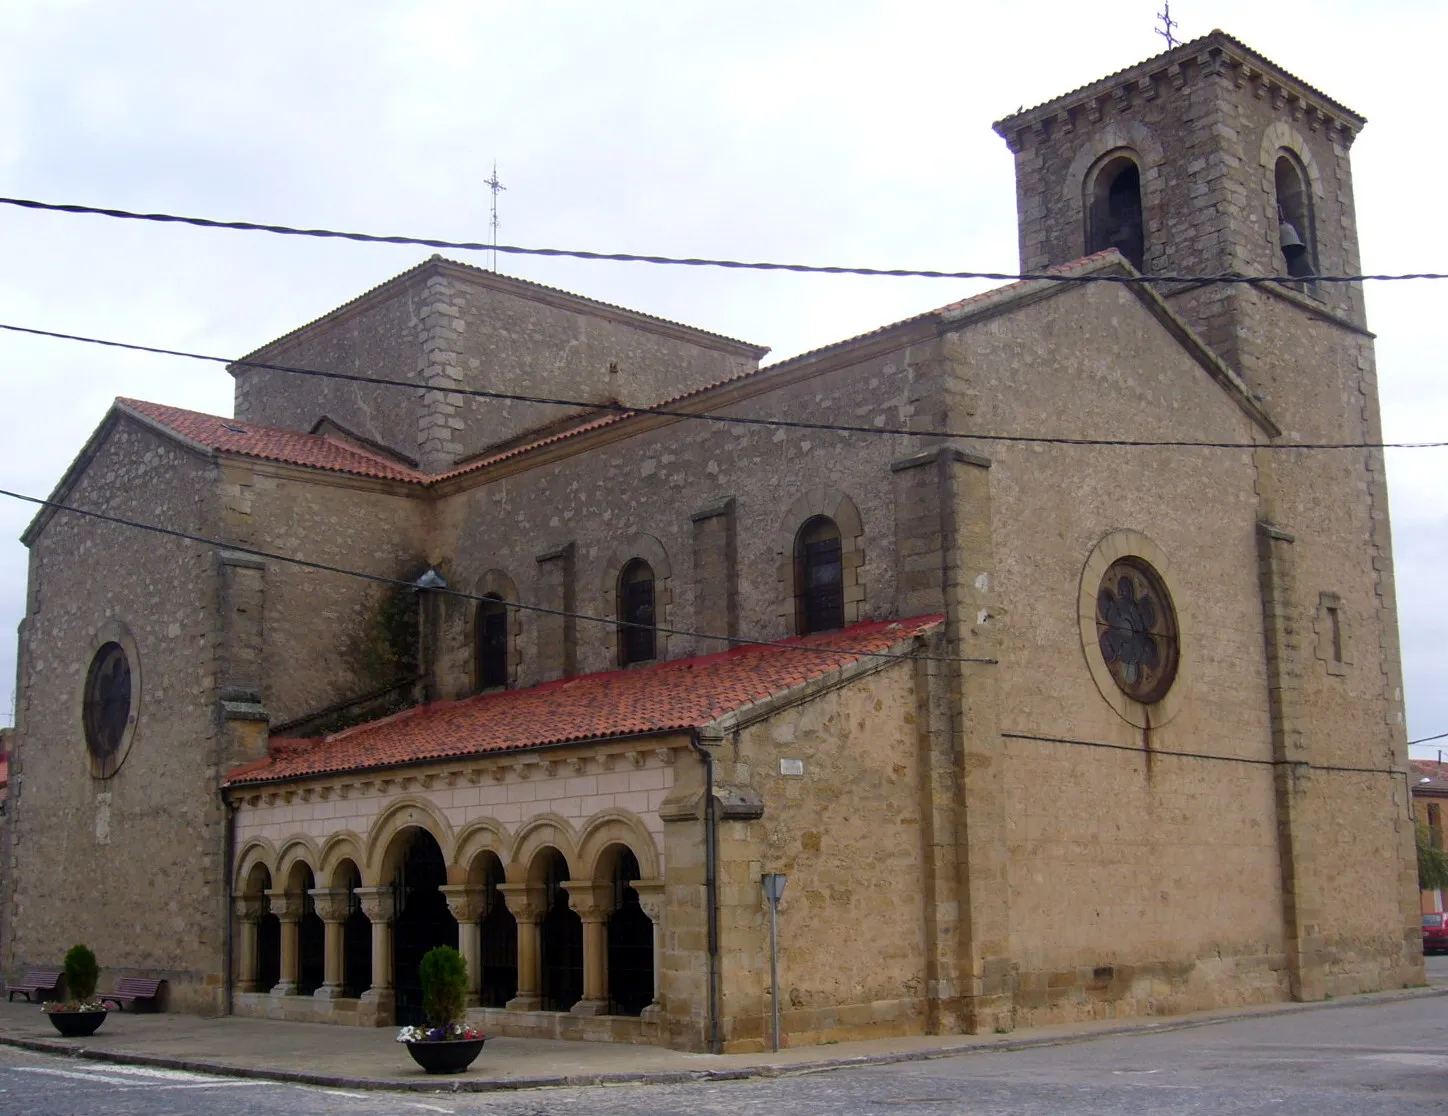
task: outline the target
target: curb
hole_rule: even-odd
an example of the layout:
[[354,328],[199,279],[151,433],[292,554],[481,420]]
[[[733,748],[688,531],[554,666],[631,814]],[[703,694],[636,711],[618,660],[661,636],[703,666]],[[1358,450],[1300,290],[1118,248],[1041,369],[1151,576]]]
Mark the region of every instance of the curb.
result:
[[49,1040],[0,1035],[0,1045],[51,1055],[116,1064],[145,1066],[236,1078],[367,1091],[454,1093],[522,1091],[541,1088],[708,1083],[777,1078],[847,1069],[927,1061],[972,1054],[1019,1051],[1084,1043],[1111,1037],[1159,1034],[1251,1019],[1280,1017],[1309,1011],[1379,1006],[1420,999],[1448,996],[1448,986],[1410,989],[1337,1000],[1288,1004],[1262,1011],[1242,1011],[1207,1018],[1128,1024],[1080,1034],[977,1041],[945,1047],[783,1064],[763,1064],[724,1069],[666,1070],[505,1078],[471,1078],[442,1082],[431,1078],[416,1080],[354,1077],[234,1065],[190,1059],[80,1047]]

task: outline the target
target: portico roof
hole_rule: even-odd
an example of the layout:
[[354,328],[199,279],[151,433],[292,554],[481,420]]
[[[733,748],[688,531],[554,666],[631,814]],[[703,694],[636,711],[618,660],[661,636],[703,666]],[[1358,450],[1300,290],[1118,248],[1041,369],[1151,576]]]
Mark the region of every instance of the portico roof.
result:
[[227,788],[273,783],[339,773],[619,737],[686,731],[705,727],[741,709],[859,665],[886,665],[911,652],[911,641],[937,628],[944,620],[939,614],[907,619],[865,622],[840,630],[763,645],[745,645],[711,655],[672,660],[635,668],[583,675],[517,690],[486,693],[459,700],[426,704],[317,739],[272,739],[267,757],[231,771],[222,782]]

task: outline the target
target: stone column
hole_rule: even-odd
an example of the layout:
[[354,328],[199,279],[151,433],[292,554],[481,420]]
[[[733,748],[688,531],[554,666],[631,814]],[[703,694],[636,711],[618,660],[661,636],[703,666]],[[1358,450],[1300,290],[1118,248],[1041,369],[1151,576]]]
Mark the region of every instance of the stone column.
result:
[[481,976],[481,959],[479,922],[483,916],[484,892],[482,888],[468,885],[444,885],[438,889],[444,896],[451,912],[458,924],[458,948],[466,963],[468,987],[466,1005],[475,1008],[480,1002]]
[[280,923],[280,978],[278,984],[270,991],[274,995],[295,995],[297,991],[299,926],[303,910],[303,895],[270,889],[267,893],[270,900],[272,913],[276,914]]
[[583,998],[571,1008],[573,1014],[596,1016],[608,1014],[607,921],[611,911],[612,885],[570,880],[562,884],[568,894],[571,906],[578,914],[583,924]]
[[371,922],[372,952],[371,985],[361,998],[365,1005],[364,1014],[372,1017],[377,1026],[391,1023],[396,1000],[393,988],[392,923],[395,916],[395,896],[391,887],[355,888],[364,912]]
[[314,992],[314,997],[322,999],[336,999],[342,997],[344,981],[344,927],[349,911],[349,893],[347,889],[313,889],[309,894],[313,897],[316,911],[324,924],[324,984]]
[[233,898],[235,916],[238,921],[236,972],[233,990],[239,993],[256,992],[258,949],[258,924],[266,909],[266,898],[259,895],[238,895]]
[[661,971],[663,947],[663,928],[662,923],[665,898],[665,886],[662,880],[638,880],[632,884],[639,897],[641,909],[651,919],[653,935],[652,958],[652,979],[653,997],[651,1003],[642,1010],[640,1018],[647,1022],[656,1022],[662,1018]]
[[513,1011],[538,1011],[541,1007],[541,950],[540,925],[546,910],[546,889],[540,885],[526,884],[502,884],[497,887],[517,923],[517,994],[505,1007]]

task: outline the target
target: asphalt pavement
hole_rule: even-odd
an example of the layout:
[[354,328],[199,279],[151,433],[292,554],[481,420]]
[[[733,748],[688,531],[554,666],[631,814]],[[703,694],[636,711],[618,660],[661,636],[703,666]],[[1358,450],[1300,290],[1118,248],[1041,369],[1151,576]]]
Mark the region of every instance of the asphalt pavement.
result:
[[1091,1038],[1019,1050],[992,1049],[926,1061],[722,1082],[558,1088],[488,1093],[411,1092],[395,1093],[296,1085],[151,1067],[105,1064],[0,1046],[0,1112],[32,1116],[69,1116],[104,1111],[110,1116],[311,1116],[323,1113],[444,1113],[462,1116],[676,1116],[1008,1116],[1137,1116],[1242,1116],[1261,1113],[1277,1116],[1414,1116],[1421,1113],[1448,1114],[1448,996],[1389,1000],[1209,1023],[1183,1029]]

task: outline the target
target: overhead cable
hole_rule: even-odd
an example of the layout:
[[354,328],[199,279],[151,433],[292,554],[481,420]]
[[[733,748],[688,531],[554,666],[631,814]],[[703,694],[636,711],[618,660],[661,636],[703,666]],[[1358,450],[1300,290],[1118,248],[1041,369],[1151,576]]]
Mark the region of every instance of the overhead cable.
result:
[[1339,442],[1252,442],[1181,439],[1100,439],[1034,435],[996,434],[973,431],[934,430],[730,415],[671,406],[631,406],[613,402],[598,402],[456,386],[440,386],[371,376],[220,356],[0,323],[0,331],[226,365],[424,392],[442,392],[459,396],[611,412],[620,417],[642,415],[713,422],[721,424],[857,434],[920,437],[977,442],[1090,447],[1220,449],[1231,450],[1338,450],[1447,448],[1448,441],[1402,442],[1345,441]]
[[1050,271],[1032,273],[835,266],[616,252],[600,252],[577,249],[542,248],[404,235],[386,235],[318,228],[305,228],[249,221],[232,221],[155,212],[147,213],[115,208],[0,197],[0,204],[35,210],[228,230],[262,232],[281,235],[519,255],[741,270],[884,277],[993,280],[998,281],[1043,281],[1056,283],[1177,284],[1300,284],[1304,282],[1345,283],[1448,278],[1448,274],[1436,273],[1341,275],[1245,275],[1230,272],[1212,275],[1066,274]]
[[645,624],[469,593],[442,585],[419,586],[415,582],[300,558],[73,506],[0,488],[0,496],[117,525],[214,547],[228,551],[324,572],[353,577],[400,588],[420,589],[474,602],[500,604],[510,609],[579,620],[619,628],[646,628],[659,633],[692,637],[733,646],[744,645],[835,655],[847,658],[997,664],[998,660],[991,658],[868,651],[716,634],[652,624]]

